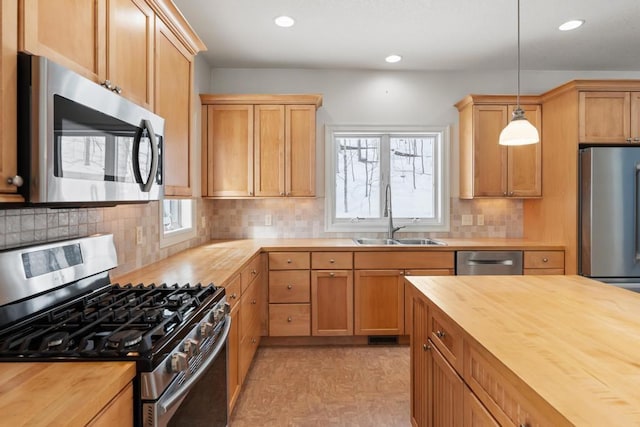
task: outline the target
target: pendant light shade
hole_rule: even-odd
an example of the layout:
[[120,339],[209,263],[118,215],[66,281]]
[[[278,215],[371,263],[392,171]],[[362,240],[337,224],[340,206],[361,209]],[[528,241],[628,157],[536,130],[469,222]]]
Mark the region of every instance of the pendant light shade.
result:
[[540,139],[537,129],[527,120],[520,106],[520,0],[517,3],[517,108],[514,110],[513,117],[506,127],[500,132],[499,141],[499,145],[524,145],[538,143]]

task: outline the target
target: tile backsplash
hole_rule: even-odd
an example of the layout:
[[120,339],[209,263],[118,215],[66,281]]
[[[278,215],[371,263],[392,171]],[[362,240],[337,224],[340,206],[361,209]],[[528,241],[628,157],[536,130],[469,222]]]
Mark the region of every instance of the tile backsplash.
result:
[[[306,199],[285,199],[209,200],[205,202],[213,204],[211,221],[215,224],[212,230],[212,238],[303,238],[332,237],[354,237],[355,233],[330,233],[324,231],[324,198]],[[402,232],[403,236],[424,236],[446,238],[469,238],[473,237],[508,238],[517,238],[523,235],[522,223],[523,213],[522,201],[509,199],[464,200],[451,198],[450,231],[434,233],[412,233]],[[462,215],[472,215],[473,224],[477,224],[477,215],[484,215],[484,225],[462,225]],[[266,213],[271,214],[272,226],[264,226]],[[356,233],[370,235],[376,233]],[[381,237],[385,233],[377,233]]]

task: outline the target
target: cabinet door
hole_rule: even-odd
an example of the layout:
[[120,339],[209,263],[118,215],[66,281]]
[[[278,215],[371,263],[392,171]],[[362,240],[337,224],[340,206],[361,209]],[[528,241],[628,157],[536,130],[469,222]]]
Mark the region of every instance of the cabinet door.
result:
[[632,92],[630,96],[631,96],[631,136],[633,143],[640,143],[640,92]]
[[463,404],[464,408],[464,427],[500,427],[497,422],[469,389],[465,385],[464,390],[464,400]]
[[46,57],[77,72],[94,81],[103,81],[106,73],[106,27],[105,10],[106,0],[21,0],[22,23],[19,43],[21,50]]
[[229,332],[228,347],[228,360],[227,371],[228,393],[228,413],[231,414],[232,412],[241,388],[239,368],[239,357],[240,333],[240,327],[239,322],[240,318],[239,314],[240,306],[235,304],[235,308],[231,312],[231,327]]
[[285,105],[255,105],[254,110],[254,125],[255,137],[254,141],[255,153],[254,163],[255,167],[255,196],[285,196],[285,175],[284,171],[285,147],[284,126],[285,120]]
[[159,18],[156,21],[156,37],[155,41],[156,59],[155,79],[156,84],[155,99],[155,112],[165,119],[165,126],[163,146],[164,150],[164,164],[165,196],[191,196],[190,154],[191,134],[193,63],[193,57]]
[[17,172],[16,109],[17,97],[16,93],[17,59],[17,32],[18,24],[16,18],[18,13],[16,0],[2,1],[0,5],[0,97],[1,101],[0,106],[0,202],[18,202],[23,200],[16,194],[17,188],[13,185],[8,184],[8,179],[15,176]]
[[316,110],[314,105],[287,105],[286,109],[285,156],[285,191],[287,196],[315,196],[315,156]]
[[412,425],[419,427],[423,427],[430,426],[429,416],[432,412],[431,403],[429,396],[429,378],[431,377],[428,348],[429,348],[427,327],[428,321],[428,309],[426,304],[422,298],[417,295],[411,299],[413,331],[411,338],[411,409]]
[[[405,335],[411,335],[412,331],[413,317],[411,299],[412,298],[411,291],[413,287],[410,283],[406,282],[405,283]],[[454,275],[454,269],[443,268],[441,269],[413,269],[405,270],[405,276],[443,276]]]
[[356,270],[355,275],[354,300],[354,319],[355,335],[402,335],[404,331],[404,279],[403,270]]
[[494,105],[479,105],[473,107],[473,175],[474,185],[473,196],[478,197],[501,197],[507,195],[507,177],[506,173],[507,161],[507,147],[499,145],[499,135],[508,122],[508,112],[506,106]]
[[463,400],[464,384],[456,372],[448,363],[433,344],[431,344],[430,356],[432,367],[432,374],[430,380],[432,389],[430,395],[432,402],[432,418],[433,426],[441,426],[462,427],[463,423]]
[[207,137],[208,155],[207,184],[208,192],[206,196],[217,197],[232,196],[253,196],[253,124],[253,105],[208,105],[207,110]]
[[153,84],[154,68],[153,63],[154,41],[154,14],[150,7],[142,0],[108,0],[108,31],[107,36],[108,58],[106,78],[122,89],[121,95],[146,108],[153,109]]
[[625,143],[631,138],[630,129],[630,120],[631,116],[630,105],[630,92],[580,92],[579,99],[579,143]]
[[353,335],[353,274],[351,270],[338,270],[326,271],[315,270],[311,272],[312,306],[312,335],[319,336]]
[[[507,192],[509,196],[518,197],[540,197],[542,194],[542,178],[541,171],[542,139],[540,143],[521,146],[512,146],[508,147]],[[541,139],[542,133],[541,122],[542,118],[540,105],[521,105],[526,117],[531,124],[536,127]],[[511,117],[515,106],[509,106],[509,117]]]
[[130,383],[114,397],[87,425],[89,427],[109,427],[113,426],[126,427],[133,426],[133,385]]

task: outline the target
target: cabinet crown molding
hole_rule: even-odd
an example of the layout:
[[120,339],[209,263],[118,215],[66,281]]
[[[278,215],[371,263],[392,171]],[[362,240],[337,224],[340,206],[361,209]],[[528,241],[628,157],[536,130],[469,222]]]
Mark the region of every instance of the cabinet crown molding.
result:
[[215,105],[213,104],[228,105],[256,104],[265,105],[271,104],[276,105],[313,105],[317,108],[322,106],[322,94],[200,94],[201,103],[204,105]]
[[199,52],[208,50],[206,46],[193,29],[184,16],[171,0],[145,0],[154,11],[179,39],[191,54],[195,55]]

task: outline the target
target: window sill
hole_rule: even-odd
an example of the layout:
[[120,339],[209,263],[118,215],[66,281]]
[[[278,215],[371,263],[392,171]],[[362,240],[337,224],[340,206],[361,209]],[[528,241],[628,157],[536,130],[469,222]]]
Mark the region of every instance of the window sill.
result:
[[159,242],[160,248],[164,248],[170,246],[184,242],[196,237],[196,231],[195,227],[184,230],[179,230],[170,232],[162,233],[161,231]]

